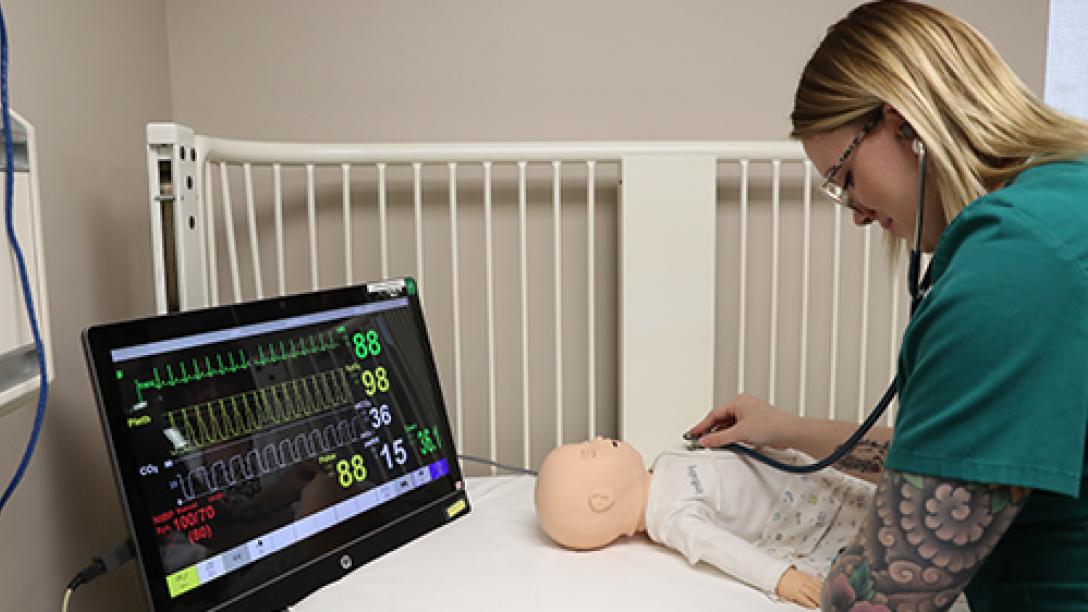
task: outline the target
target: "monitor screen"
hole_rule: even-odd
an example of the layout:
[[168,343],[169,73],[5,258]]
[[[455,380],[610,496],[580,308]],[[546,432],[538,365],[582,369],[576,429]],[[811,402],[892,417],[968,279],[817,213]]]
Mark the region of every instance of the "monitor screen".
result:
[[119,487],[153,610],[178,611],[281,608],[363,563],[467,512],[468,506],[414,282],[406,279],[92,327],[84,333],[85,348]]

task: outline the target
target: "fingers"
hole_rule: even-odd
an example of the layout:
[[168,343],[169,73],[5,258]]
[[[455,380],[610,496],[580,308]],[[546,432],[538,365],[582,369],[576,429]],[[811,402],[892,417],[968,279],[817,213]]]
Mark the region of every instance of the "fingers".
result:
[[737,423],[732,426],[714,431],[704,435],[699,439],[699,443],[706,448],[718,448],[730,444],[741,442],[749,442],[748,428],[742,423]]
[[727,426],[736,421],[735,405],[735,401],[731,401],[724,405],[715,408],[709,412],[702,420],[689,430],[689,434],[697,438],[723,425]]
[[786,415],[761,399],[745,394],[740,394],[729,402],[712,410],[698,423],[691,429],[685,437],[690,440],[698,438],[701,445],[707,448],[713,448],[739,442],[757,447],[768,446],[776,447],[785,446],[783,436],[793,429],[792,425]]
[[793,592],[787,599],[807,608],[814,608],[818,607],[819,601],[819,593],[814,594],[808,591],[802,586],[800,590]]
[[813,608],[818,606],[823,583],[818,579],[810,576],[806,576],[806,579],[802,586],[802,594],[805,600],[810,603]]

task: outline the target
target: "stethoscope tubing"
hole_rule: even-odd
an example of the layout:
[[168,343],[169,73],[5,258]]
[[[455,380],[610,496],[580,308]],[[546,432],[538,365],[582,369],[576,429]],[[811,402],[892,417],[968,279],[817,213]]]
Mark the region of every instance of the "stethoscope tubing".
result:
[[[844,443],[840,445],[829,455],[811,464],[803,465],[785,464],[751,447],[735,443],[725,445],[719,448],[748,456],[771,467],[788,473],[803,474],[817,472],[830,466],[837,462],[854,448],[859,441],[869,432],[886,410],[897,393],[899,379],[897,375],[891,382],[881,398],[867,418]],[[924,217],[924,205],[926,158],[925,148],[920,140],[916,140],[919,163],[919,182],[914,244],[908,265],[908,291],[911,299],[910,314],[912,318],[929,287],[930,281],[928,268],[920,284],[919,277],[921,254],[921,240]]]

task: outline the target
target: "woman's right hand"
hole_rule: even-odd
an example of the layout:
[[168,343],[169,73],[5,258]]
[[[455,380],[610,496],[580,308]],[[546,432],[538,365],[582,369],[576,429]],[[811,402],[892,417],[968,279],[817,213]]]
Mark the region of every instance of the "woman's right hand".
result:
[[789,446],[799,428],[800,422],[799,417],[778,409],[759,398],[745,394],[740,394],[727,403],[712,410],[697,424],[689,430],[689,435],[698,439],[698,443],[707,448],[716,448],[732,443],[742,443],[756,447],[767,446],[778,448],[784,448]]

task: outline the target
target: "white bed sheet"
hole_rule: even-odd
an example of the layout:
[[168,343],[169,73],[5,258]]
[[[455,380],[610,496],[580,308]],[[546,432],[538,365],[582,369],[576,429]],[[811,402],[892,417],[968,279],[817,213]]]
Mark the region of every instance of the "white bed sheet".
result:
[[740,583],[705,564],[690,566],[680,554],[658,545],[643,536],[624,539],[604,549],[591,552],[573,552],[556,547],[538,527],[532,501],[534,478],[528,476],[469,477],[465,483],[472,508],[470,515],[434,531],[378,559],[318,591],[290,609],[294,612],[333,612],[367,610],[439,610],[490,611],[621,610],[628,612],[675,610],[731,610],[760,612],[805,610],[798,605],[774,601],[757,590]]

